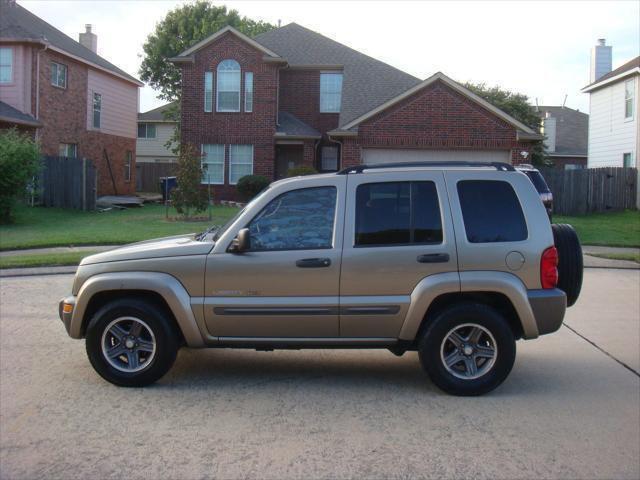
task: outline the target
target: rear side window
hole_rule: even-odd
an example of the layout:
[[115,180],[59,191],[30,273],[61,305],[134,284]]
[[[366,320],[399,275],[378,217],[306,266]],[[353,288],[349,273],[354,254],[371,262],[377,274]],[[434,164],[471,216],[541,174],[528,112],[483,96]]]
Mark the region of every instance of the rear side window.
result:
[[527,175],[532,182],[536,189],[538,193],[549,193],[550,190],[543,176],[539,171],[528,170],[523,172]]
[[509,183],[502,181],[471,180],[458,182],[457,186],[467,238],[472,243],[512,242],[525,240],[528,235],[527,227],[522,209],[515,192]]
[[356,192],[356,227],[355,246],[375,246],[425,244],[442,244],[442,224],[437,192],[434,182],[386,182],[359,185]]

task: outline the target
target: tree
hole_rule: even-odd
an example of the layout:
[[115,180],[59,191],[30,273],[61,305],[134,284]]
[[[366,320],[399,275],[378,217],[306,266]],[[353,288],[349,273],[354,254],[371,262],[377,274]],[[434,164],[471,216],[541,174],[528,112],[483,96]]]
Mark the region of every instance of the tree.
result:
[[[483,83],[476,84],[472,83],[467,83],[463,85],[474,93],[511,116],[528,126],[536,132],[539,132],[540,124],[541,120],[534,107],[528,103],[528,97],[523,94],[503,89],[497,86],[492,87],[488,87]],[[548,162],[542,141],[534,142],[530,158],[527,159],[529,163],[536,165],[546,165]]]
[[204,0],[199,0],[194,3],[183,5],[169,12],[163,20],[157,24],[154,32],[148,36],[143,46],[144,56],[140,69],[141,79],[160,92],[159,98],[169,101],[180,100],[180,69],[169,60],[198,42],[208,37],[225,26],[230,25],[246,35],[251,37],[275,28],[272,24],[261,21],[256,21],[240,15],[236,9],[227,10],[226,6],[217,7]]
[[29,135],[18,132],[15,128],[0,132],[0,224],[12,222],[12,210],[17,196],[26,191],[27,185],[38,172],[40,167],[40,159],[39,146]]
[[208,201],[206,192],[201,188],[201,184],[203,172],[201,165],[201,156],[193,145],[187,144],[183,144],[177,162],[177,186],[172,192],[171,198],[172,202],[179,214],[189,218],[192,212],[200,212],[206,210]]

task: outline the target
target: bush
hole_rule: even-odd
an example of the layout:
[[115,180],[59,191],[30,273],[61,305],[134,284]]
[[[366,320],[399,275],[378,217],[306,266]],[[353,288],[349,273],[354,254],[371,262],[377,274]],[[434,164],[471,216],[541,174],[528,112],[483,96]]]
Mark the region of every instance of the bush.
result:
[[10,223],[12,219],[12,211],[17,196],[23,193],[34,176],[38,174],[40,167],[40,156],[38,144],[27,134],[21,133],[14,129],[10,129],[0,133],[0,223]]
[[270,180],[266,177],[259,175],[246,175],[238,180],[237,186],[237,190],[244,200],[250,200],[262,191],[270,184]]
[[181,146],[177,164],[177,186],[171,193],[171,200],[178,213],[189,218],[193,210],[195,213],[203,211],[207,208],[207,193],[201,187],[203,171],[201,165],[201,159],[195,148],[191,145],[186,144]]
[[299,176],[312,175],[318,173],[313,167],[303,165],[291,168],[287,172],[287,177],[294,177]]

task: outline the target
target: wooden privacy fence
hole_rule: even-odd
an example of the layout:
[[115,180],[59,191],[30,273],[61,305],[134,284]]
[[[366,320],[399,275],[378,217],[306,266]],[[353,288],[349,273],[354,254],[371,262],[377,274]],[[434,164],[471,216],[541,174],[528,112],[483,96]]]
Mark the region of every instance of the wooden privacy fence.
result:
[[636,168],[609,167],[611,168],[601,168],[570,170],[542,169],[541,171],[554,197],[554,213],[561,215],[579,215],[588,213],[630,209],[636,209],[638,172]]
[[141,192],[150,192],[161,193],[160,184],[160,177],[175,176],[176,172],[176,163],[136,163],[136,191]]
[[42,169],[36,180],[36,186],[40,203],[45,206],[89,210],[94,210],[96,206],[97,172],[95,167],[90,160],[84,159],[61,157],[45,156],[42,160]]

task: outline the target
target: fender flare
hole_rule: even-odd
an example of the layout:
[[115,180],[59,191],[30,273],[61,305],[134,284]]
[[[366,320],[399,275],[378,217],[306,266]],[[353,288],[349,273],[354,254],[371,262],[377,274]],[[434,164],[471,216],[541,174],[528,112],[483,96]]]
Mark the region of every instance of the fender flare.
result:
[[528,339],[537,338],[539,334],[536,320],[528,299],[528,293],[526,287],[518,277],[510,273],[493,271],[472,271],[466,272],[441,273],[426,277],[419,282],[411,293],[411,302],[399,335],[400,340],[414,341],[425,315],[433,301],[441,295],[449,293],[465,293],[482,292],[499,293],[505,295],[512,304],[519,318],[523,331],[523,338]]
[[204,347],[204,341],[191,307],[191,298],[182,284],[174,277],[166,273],[152,272],[115,272],[94,275],[85,281],[78,293],[70,324],[69,335],[73,338],[82,338],[82,325],[87,307],[93,295],[106,291],[129,290],[140,290],[149,291],[159,294],[165,301],[169,307],[189,347]]

